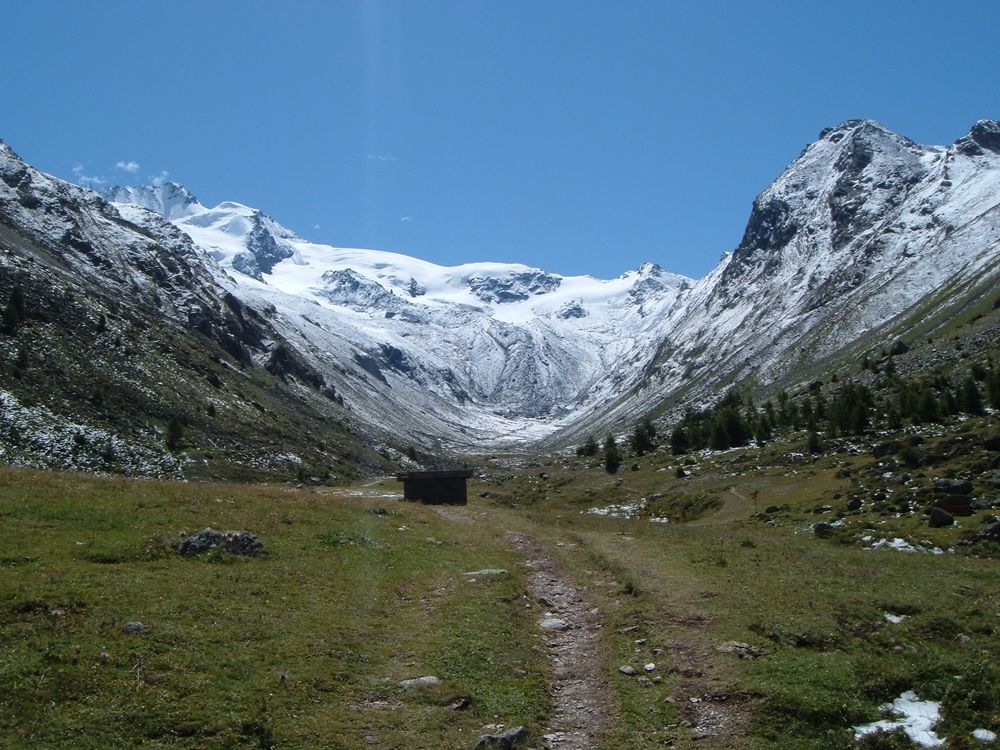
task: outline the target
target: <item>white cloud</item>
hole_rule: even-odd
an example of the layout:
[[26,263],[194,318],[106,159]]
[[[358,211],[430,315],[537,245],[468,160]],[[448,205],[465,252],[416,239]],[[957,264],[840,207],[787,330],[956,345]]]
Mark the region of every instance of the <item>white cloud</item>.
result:
[[370,153],[366,155],[368,159],[373,161],[388,162],[392,162],[397,161],[397,157],[392,155],[384,154],[376,154]]
[[313,229],[317,230],[320,229],[320,224],[314,224],[313,227]]
[[84,169],[82,164],[76,164],[72,169],[72,170],[80,185],[98,185],[105,184],[106,180],[99,177],[85,175],[83,171]]
[[154,176],[152,175],[148,177],[152,185],[157,186],[161,186],[165,182],[166,182],[169,175],[169,172],[165,170],[161,170],[160,174]]
[[407,215],[400,218],[400,221],[404,223],[410,223],[414,220],[413,219],[412,217]]
[[139,170],[140,166],[137,162],[133,160],[127,161],[120,161],[116,163],[115,168],[128,173],[135,173]]

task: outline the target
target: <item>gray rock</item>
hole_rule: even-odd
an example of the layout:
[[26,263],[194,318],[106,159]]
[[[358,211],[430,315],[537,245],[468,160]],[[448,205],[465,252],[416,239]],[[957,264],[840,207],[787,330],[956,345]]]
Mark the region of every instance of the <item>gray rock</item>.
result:
[[466,576],[491,577],[495,577],[507,574],[509,571],[505,569],[493,568],[488,568],[480,570],[462,573]]
[[813,529],[815,535],[820,538],[827,538],[833,535],[835,527],[830,524],[821,522],[814,524]]
[[853,498],[847,502],[847,507],[846,505],[848,511],[856,511],[861,509],[863,505],[863,501],[859,498]]
[[140,622],[136,621],[125,622],[123,626],[123,630],[125,633],[134,635],[139,634],[147,630],[147,626]]
[[935,492],[958,495],[967,495],[971,493],[973,488],[971,482],[965,480],[945,479],[939,479],[934,482],[934,488]]
[[219,548],[232,554],[255,556],[264,553],[264,545],[257,537],[245,531],[219,531],[209,527],[202,530],[182,541],[176,550],[182,555],[195,555],[212,549]]
[[548,618],[541,621],[540,620],[539,627],[545,630],[565,631],[571,629],[572,625],[568,622],[559,618]]
[[477,750],[481,748],[501,748],[499,749],[513,748],[517,745],[527,740],[528,732],[525,727],[520,726],[506,733],[498,735],[480,735],[475,746]]
[[963,545],[971,545],[983,541],[987,541],[1000,542],[1000,522],[995,522],[985,528],[959,541],[958,544]]
[[728,641],[716,646],[717,650],[724,653],[734,653],[742,659],[754,659],[759,658],[768,654],[765,650],[757,648],[747,643],[736,641]]
[[939,528],[954,525],[954,517],[946,511],[937,507],[933,507],[929,513],[929,526],[932,528]]
[[618,671],[622,674],[628,676],[633,676],[638,673],[636,669],[629,665],[622,665]]
[[404,680],[399,683],[400,687],[407,689],[432,686],[440,684],[440,680],[435,676],[429,675],[426,676]]

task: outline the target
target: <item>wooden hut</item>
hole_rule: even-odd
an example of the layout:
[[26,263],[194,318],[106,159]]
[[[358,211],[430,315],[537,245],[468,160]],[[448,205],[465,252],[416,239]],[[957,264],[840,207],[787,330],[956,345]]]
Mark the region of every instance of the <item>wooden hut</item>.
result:
[[463,505],[467,503],[467,481],[474,473],[470,470],[452,470],[448,471],[425,471],[403,472],[396,475],[397,480],[402,481],[404,486],[404,500],[411,500],[431,504],[444,504]]

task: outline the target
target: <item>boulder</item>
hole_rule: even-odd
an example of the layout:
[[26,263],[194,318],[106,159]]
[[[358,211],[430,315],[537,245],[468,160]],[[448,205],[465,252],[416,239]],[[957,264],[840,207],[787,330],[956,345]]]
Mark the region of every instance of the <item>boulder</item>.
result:
[[245,531],[219,531],[209,527],[202,530],[182,541],[178,546],[177,550],[180,555],[195,555],[209,550],[218,548],[230,553],[239,555],[256,556],[264,553],[264,545],[257,537]]
[[403,680],[398,684],[405,689],[409,689],[421,687],[426,687],[438,685],[441,681],[435,676],[429,675],[415,678]]
[[897,453],[902,447],[898,441],[888,441],[874,445],[872,451],[873,457],[878,458]]
[[847,502],[847,507],[846,505],[848,511],[856,511],[861,509],[863,505],[863,501],[859,498],[853,498]]
[[909,350],[909,346],[901,340],[896,340],[892,345],[888,353],[893,356],[898,356],[907,353]]
[[949,513],[941,508],[935,507],[930,510],[929,515],[929,526],[932,528],[939,528],[954,525],[954,517]]
[[821,523],[823,522],[814,524],[813,529],[815,535],[820,538],[827,538],[833,535],[835,527],[828,523]]
[[493,748],[506,749],[513,748],[526,740],[528,736],[528,732],[525,727],[519,726],[512,730],[503,734],[495,735],[482,735],[478,738],[475,748],[478,750],[482,748]]
[[972,483],[966,480],[946,479],[939,479],[934,482],[934,488],[935,492],[957,495],[969,495],[973,489]]

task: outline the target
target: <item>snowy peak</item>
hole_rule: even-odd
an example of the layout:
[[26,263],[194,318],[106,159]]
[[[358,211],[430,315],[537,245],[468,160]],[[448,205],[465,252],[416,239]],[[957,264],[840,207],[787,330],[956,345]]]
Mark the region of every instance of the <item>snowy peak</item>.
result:
[[981,120],[974,124],[968,135],[958,140],[955,145],[959,152],[968,156],[983,156],[986,151],[996,154],[1000,154],[1000,121],[994,120]]
[[169,220],[177,220],[205,210],[196,197],[181,184],[171,181],[164,181],[154,185],[132,186],[111,186],[99,189],[98,193],[110,202],[135,205],[154,212]]
[[107,200],[120,206],[144,208],[168,219],[188,234],[220,263],[257,280],[263,280],[263,275],[271,273],[275,264],[295,254],[287,240],[299,239],[297,235],[258,210],[237,202],[225,201],[212,208],[205,208],[185,186],[168,181],[160,184],[141,186],[116,186],[104,189],[100,192]]

